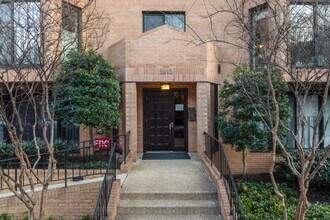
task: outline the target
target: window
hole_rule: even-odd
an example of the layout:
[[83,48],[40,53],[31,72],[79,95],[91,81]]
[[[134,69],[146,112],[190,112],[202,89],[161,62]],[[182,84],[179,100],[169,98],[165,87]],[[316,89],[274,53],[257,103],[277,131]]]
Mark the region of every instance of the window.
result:
[[[288,97],[289,101],[289,107],[291,111],[290,110],[291,116],[288,120],[288,127],[290,130],[295,132],[296,130],[296,113],[297,105],[296,107],[295,97],[293,95],[289,95]],[[295,146],[295,141],[293,135],[289,132],[288,131],[287,137],[288,145],[289,147],[294,148]]]
[[[32,141],[34,137],[33,131],[33,127],[35,122],[35,114],[33,106],[28,97],[24,94],[27,94],[23,92],[18,95],[15,104],[17,105],[16,107],[20,115],[20,120],[24,129],[23,138],[24,141]],[[61,139],[70,142],[75,143],[79,143],[79,124],[65,125],[59,121],[54,120],[54,140]],[[8,95],[2,95],[0,104],[6,106],[6,116],[13,124],[18,130],[18,119],[14,113],[10,99]],[[41,94],[37,92],[33,95],[36,99],[37,118],[36,135],[38,138],[43,139],[43,125],[41,113],[43,107],[37,103],[40,103]],[[10,142],[9,135],[4,123],[0,117],[0,142]],[[47,128],[46,134],[49,141],[50,140],[51,134],[51,121],[46,118]],[[52,97],[52,94],[49,95]]]
[[251,20],[252,34],[251,38],[252,40],[251,44],[252,48],[252,62],[253,66],[257,68],[263,65],[265,62],[264,63],[265,57],[265,53],[267,48],[268,40],[268,9],[266,5],[261,5],[251,10]]
[[80,45],[81,37],[81,32],[80,28],[81,22],[81,9],[78,8],[72,5],[67,3],[63,3],[62,12],[62,37],[63,53],[64,57],[71,50],[75,50],[79,49]]
[[[313,130],[313,126],[317,118],[318,114],[320,110],[320,103],[322,99],[317,95],[308,95],[304,101],[304,96],[300,96],[299,98],[302,106],[304,106],[303,113],[306,121],[305,128],[304,143],[305,141],[305,148],[312,148]],[[330,144],[330,97],[327,98],[323,114],[323,120],[320,124],[317,130],[317,135],[321,137],[322,132],[325,136],[323,146],[326,146]],[[292,115],[289,121],[289,128],[295,132],[299,129],[301,129],[299,120],[298,111],[299,106],[294,96],[289,96],[290,107],[292,108]],[[295,143],[293,137],[289,134],[288,138],[288,142],[289,146],[294,147]],[[300,139],[301,135],[301,131],[299,131],[298,136]]]
[[[308,95],[305,101],[303,96],[300,96],[301,107],[302,106],[304,106],[303,113],[303,117],[304,115],[307,124],[305,126],[305,133],[304,137],[305,141],[305,146],[306,148],[310,148],[312,147],[313,133],[313,125],[315,124],[317,117],[319,109],[319,97],[316,95]],[[317,133],[319,133],[319,130],[317,130]],[[301,135],[301,130],[300,133]]]
[[79,133],[79,124],[74,124],[66,125],[62,123],[60,122],[62,121],[58,121],[56,125],[57,125],[57,132],[55,132],[59,135],[55,137],[64,140],[68,142],[75,143],[79,143],[80,138]]
[[292,4],[290,9],[291,11],[291,57],[293,66],[298,67],[323,67],[327,66],[330,58],[330,4],[319,3],[309,4]]
[[324,140],[324,147],[328,147],[326,146],[330,145],[330,97],[328,97],[324,110],[324,116],[323,114],[324,122]]
[[173,27],[179,29],[177,30],[185,31],[185,14],[182,12],[144,12],[143,15],[143,32],[146,32],[153,29],[163,25],[166,24]]
[[4,126],[3,121],[0,120],[0,142],[4,142],[5,140],[5,130]]
[[11,64],[25,65],[38,64],[39,60],[40,36],[40,1],[4,1],[0,3],[0,64],[5,65],[13,65]]

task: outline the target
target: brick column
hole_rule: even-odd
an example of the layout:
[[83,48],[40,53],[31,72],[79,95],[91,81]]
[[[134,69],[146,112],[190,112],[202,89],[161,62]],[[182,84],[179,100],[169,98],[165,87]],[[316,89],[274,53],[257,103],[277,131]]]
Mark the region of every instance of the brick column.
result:
[[130,131],[130,138],[129,140],[130,148],[133,158],[134,162],[137,158],[137,92],[136,83],[123,83],[122,87],[123,95],[122,97],[123,101],[123,131],[126,132]]
[[209,130],[209,124],[211,98],[210,94],[211,90],[211,88],[210,83],[197,83],[196,90],[196,100],[197,106],[196,110],[197,124],[197,156],[199,160],[204,153],[205,149],[205,139],[203,133],[204,131],[208,132]]

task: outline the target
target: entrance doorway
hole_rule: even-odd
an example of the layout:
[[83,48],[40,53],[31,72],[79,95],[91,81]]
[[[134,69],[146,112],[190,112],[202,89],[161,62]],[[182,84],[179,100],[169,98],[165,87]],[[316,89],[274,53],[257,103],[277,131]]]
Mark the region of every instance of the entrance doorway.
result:
[[177,89],[166,91],[162,91],[158,89],[143,89],[144,107],[144,151],[187,151],[187,136],[188,132],[187,125],[187,89]]

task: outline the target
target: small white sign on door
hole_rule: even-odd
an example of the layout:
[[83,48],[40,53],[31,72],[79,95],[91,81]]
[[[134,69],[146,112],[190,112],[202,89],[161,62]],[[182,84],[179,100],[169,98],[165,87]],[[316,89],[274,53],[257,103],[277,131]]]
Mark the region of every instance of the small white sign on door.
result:
[[175,111],[184,111],[184,105],[182,104],[175,104]]

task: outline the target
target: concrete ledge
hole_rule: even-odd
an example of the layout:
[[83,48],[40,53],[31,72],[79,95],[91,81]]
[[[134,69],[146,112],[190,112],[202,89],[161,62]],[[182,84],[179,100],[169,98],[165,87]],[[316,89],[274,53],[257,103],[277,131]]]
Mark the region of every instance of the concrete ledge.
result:
[[220,179],[220,174],[218,170],[213,166],[211,166],[211,162],[206,156],[202,156],[201,159],[202,164],[203,164],[213,181],[217,189],[218,193],[220,207],[223,219],[226,220],[232,220],[233,218],[230,214],[230,205],[229,201],[227,197],[226,190],[224,183],[222,179]]
[[117,206],[119,201],[120,195],[121,182],[120,180],[116,180],[113,185],[113,187],[111,191],[110,199],[108,208],[109,218],[110,220],[114,220],[116,216],[117,212]]

